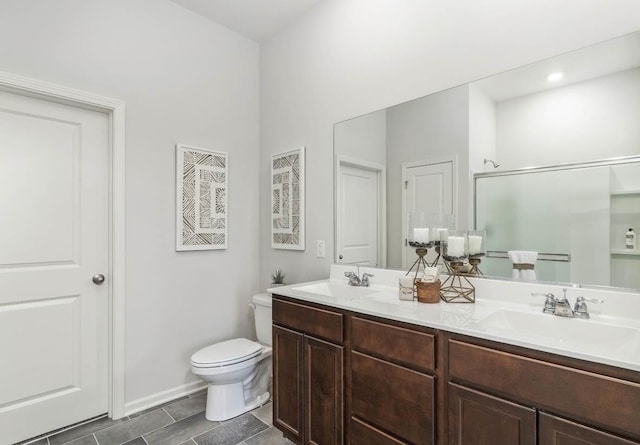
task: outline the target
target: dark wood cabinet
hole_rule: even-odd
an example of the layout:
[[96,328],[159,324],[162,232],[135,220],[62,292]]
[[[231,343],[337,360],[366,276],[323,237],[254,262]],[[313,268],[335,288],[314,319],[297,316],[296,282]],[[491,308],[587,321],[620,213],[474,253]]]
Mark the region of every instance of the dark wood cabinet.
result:
[[499,444],[512,445],[536,445],[536,410],[531,408],[519,405],[500,398],[454,384],[450,383],[448,388],[449,402],[449,445],[495,445]]
[[417,327],[388,323],[353,315],[350,319],[350,394],[351,438],[351,443],[365,443],[368,439],[376,443],[435,444],[436,377],[432,375],[435,367],[435,335]]
[[273,374],[274,403],[273,412],[273,424],[283,432],[285,436],[297,444],[312,445],[341,445],[344,441],[344,395],[344,347],[340,344],[343,340],[342,313],[283,300],[273,299],[273,355],[274,359]]
[[303,403],[303,370],[304,336],[300,333],[274,325],[272,330],[273,358],[273,423],[278,428],[288,437],[295,442],[302,443],[303,437],[303,414],[304,410]]
[[[452,335],[448,342],[449,410],[449,445],[497,443],[535,443],[535,434],[531,436],[531,418],[525,423],[521,415],[528,410],[533,417],[534,433],[538,434],[538,443],[542,445],[639,445],[640,431],[640,376],[636,373],[507,345],[500,345],[472,338]],[[469,441],[459,439],[465,434],[479,436]],[[500,441],[495,438],[504,434],[510,437]],[[526,434],[516,440],[518,429]],[[485,441],[484,436],[478,434],[488,432],[491,436]],[[513,413],[504,408],[511,407]]]
[[304,344],[305,348],[305,444],[343,444],[343,438],[343,347],[310,337],[305,336]]
[[359,419],[352,417],[350,424],[350,445],[395,445],[404,444],[405,442],[399,440]]
[[640,373],[535,350],[429,328],[284,297],[273,296],[273,422],[289,439],[300,445],[395,445],[399,444],[476,445],[640,445]]
[[539,430],[540,444],[549,445],[639,445],[639,442],[629,440],[564,419],[544,413],[539,413]]

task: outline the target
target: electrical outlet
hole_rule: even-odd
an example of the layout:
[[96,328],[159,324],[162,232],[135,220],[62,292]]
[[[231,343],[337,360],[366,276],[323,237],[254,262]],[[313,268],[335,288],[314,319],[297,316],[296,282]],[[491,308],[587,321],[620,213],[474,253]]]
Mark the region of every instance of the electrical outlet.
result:
[[317,240],[316,243],[316,254],[317,258],[324,258],[325,256],[325,241],[323,240]]

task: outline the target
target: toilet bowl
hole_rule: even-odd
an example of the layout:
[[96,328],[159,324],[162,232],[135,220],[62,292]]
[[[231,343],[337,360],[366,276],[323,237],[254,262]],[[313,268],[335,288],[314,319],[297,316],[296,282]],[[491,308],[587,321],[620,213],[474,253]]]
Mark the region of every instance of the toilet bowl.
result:
[[267,294],[259,294],[252,297],[252,305],[254,309],[258,342],[243,338],[237,338],[210,345],[194,353],[191,358],[191,371],[208,384],[206,408],[205,416],[208,420],[221,421],[235,417],[253,409],[267,402],[270,396],[268,389],[271,372],[271,296]]

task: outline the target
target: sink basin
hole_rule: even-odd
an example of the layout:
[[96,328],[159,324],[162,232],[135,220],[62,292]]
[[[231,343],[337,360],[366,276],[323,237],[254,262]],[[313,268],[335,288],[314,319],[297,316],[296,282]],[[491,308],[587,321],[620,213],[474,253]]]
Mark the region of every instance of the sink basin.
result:
[[375,288],[369,287],[363,287],[349,286],[348,284],[339,282],[320,282],[293,288],[292,290],[318,294],[330,297],[335,297],[339,296],[344,297],[369,295],[378,292]]
[[509,331],[534,339],[538,339],[542,336],[553,339],[555,343],[564,343],[568,345],[579,345],[587,347],[610,347],[614,348],[637,339],[639,331],[633,328],[599,323],[587,320],[560,317],[542,313],[538,314],[504,310],[498,310],[480,321],[480,325],[488,330]]

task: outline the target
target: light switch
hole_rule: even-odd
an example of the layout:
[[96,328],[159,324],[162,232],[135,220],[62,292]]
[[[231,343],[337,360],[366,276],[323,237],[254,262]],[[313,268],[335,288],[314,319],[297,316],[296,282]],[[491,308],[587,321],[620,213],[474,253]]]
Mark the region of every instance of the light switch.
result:
[[324,258],[325,256],[325,241],[323,240],[317,240],[316,243],[316,256],[319,258]]

